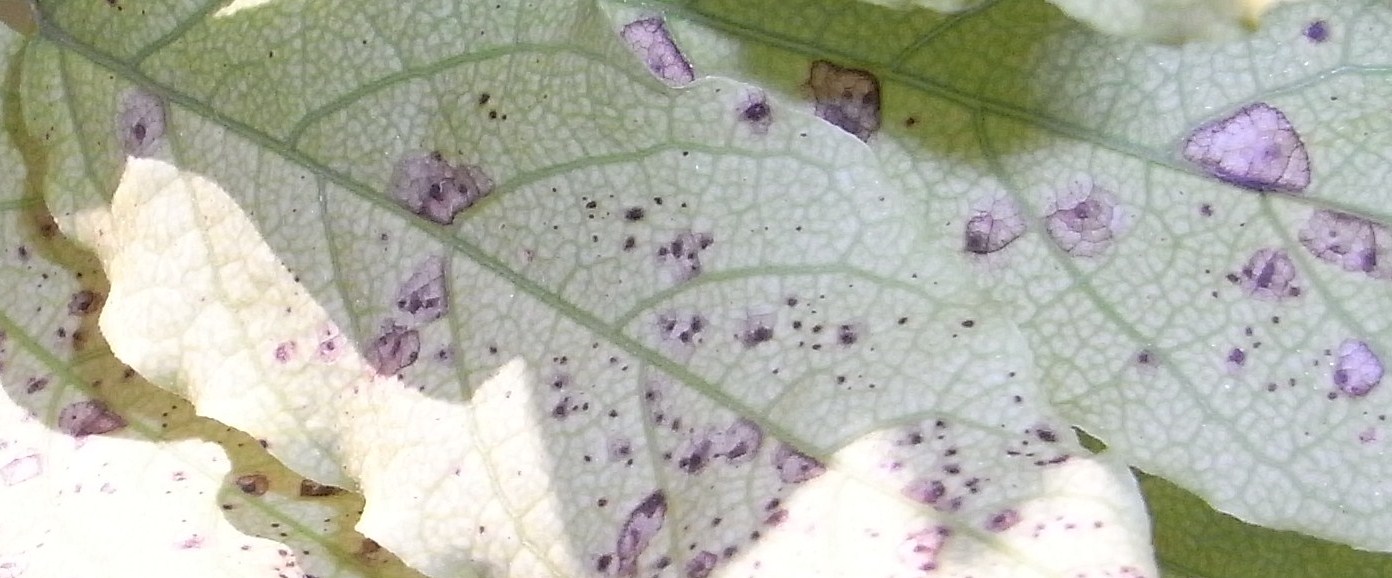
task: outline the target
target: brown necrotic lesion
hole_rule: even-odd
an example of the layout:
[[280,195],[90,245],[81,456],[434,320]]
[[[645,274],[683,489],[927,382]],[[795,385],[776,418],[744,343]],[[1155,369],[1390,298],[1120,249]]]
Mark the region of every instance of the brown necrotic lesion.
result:
[[812,62],[807,84],[813,94],[815,115],[865,141],[880,128],[881,122],[880,86],[877,78],[868,71],[840,66],[824,60]]

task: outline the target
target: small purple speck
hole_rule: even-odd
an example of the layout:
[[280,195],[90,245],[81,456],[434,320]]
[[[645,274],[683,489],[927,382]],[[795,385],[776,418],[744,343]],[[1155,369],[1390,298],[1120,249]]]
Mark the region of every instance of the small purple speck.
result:
[[1323,43],[1328,39],[1329,33],[1327,20],[1319,19],[1309,23],[1305,29],[1304,34],[1311,42],[1318,43]]
[[1246,357],[1245,352],[1239,348],[1234,348],[1228,353],[1227,359],[1232,365],[1240,366],[1244,365]]

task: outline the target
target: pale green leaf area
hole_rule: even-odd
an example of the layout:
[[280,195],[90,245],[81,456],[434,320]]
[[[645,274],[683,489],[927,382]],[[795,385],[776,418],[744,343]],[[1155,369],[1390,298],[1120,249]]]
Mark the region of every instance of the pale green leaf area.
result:
[[[1154,576],[1148,533],[1135,483],[1121,464],[1084,454],[1043,402],[1021,335],[959,269],[959,255],[933,240],[916,219],[926,200],[879,184],[870,151],[809,114],[787,115],[770,127],[738,122],[756,87],[715,79],[675,91],[652,78],[589,3],[333,7],[284,1],[191,20],[151,47],[132,48],[100,20],[138,18],[137,11],[68,3],[47,8],[44,36],[24,61],[29,132],[46,135],[52,162],[43,175],[50,205],[63,229],[97,251],[112,287],[100,325],[117,355],[146,377],[193,401],[199,412],[264,439],[269,452],[317,481],[360,489],[366,500],[360,530],[429,575],[747,574],[796,575]],[[493,191],[449,227],[412,214],[385,194],[393,175],[431,151],[486,173]],[[449,293],[436,316],[415,299],[435,277]]]
[[[1139,45],[1092,34],[1039,1],[989,2],[952,17],[851,3],[691,3],[634,9],[559,1],[477,3],[43,3],[40,29],[6,84],[22,88],[25,190],[44,198],[62,230],[96,252],[112,285],[100,326],[117,357],[213,419],[247,432],[299,475],[278,469],[245,435],[189,432],[236,451],[219,495],[183,507],[207,512],[220,503],[240,531],[278,540],[315,576],[409,572],[346,527],[364,507],[357,529],[427,575],[794,575],[1155,576],[1147,521],[1125,462],[1171,478],[1239,517],[1385,551],[1380,415],[1385,388],[1361,397],[1330,395],[1340,345],[1351,338],[1385,353],[1386,281],[1340,269],[1303,249],[1299,231],[1314,210],[1332,207],[1383,222],[1376,183],[1386,183],[1386,5],[1304,3],[1272,12],[1250,41],[1171,48]],[[1180,153],[1188,132],[1259,100],[1284,111],[1310,152],[1313,180],[1303,196],[1260,194],[1207,177]],[[399,203],[388,191],[406,166],[473,165],[491,194],[444,225]],[[807,103],[820,58],[847,67],[860,90],[873,74],[884,117],[855,139]],[[1045,225],[1079,182],[1105,188],[1116,217],[1091,255],[1069,255]],[[1298,274],[1298,296],[1263,300],[1229,280],[1259,248],[1284,248]],[[962,250],[968,219],[1000,211],[1024,226],[1023,236],[986,256]],[[1066,433],[1073,423],[1101,436],[1115,451],[1090,457]],[[362,493],[297,497],[298,475]],[[664,53],[658,13],[695,69]],[[1221,567],[1164,567],[1168,575],[1227,575]],[[681,88],[663,85],[619,38],[646,49],[647,65]],[[43,336],[53,328],[17,316],[15,326]],[[265,471],[270,491],[243,490]],[[439,286],[446,305],[420,305]],[[1158,508],[1182,502],[1157,491]]]
[[[352,529],[363,503],[360,495],[321,496],[302,496],[301,478],[267,455],[255,440],[218,422],[196,417],[188,403],[151,385],[113,357],[96,323],[108,290],[98,262],[61,237],[25,167],[42,167],[50,160],[24,129],[19,102],[9,93],[19,79],[18,67],[7,66],[0,181],[0,284],[7,288],[0,310],[0,424],[0,509],[7,518],[0,536],[0,576],[316,576],[323,577],[419,576]],[[0,29],[6,55],[18,49],[20,38]]]
[[[1389,141],[1388,6],[1377,2],[1299,3],[1272,11],[1259,34],[1244,43],[1175,47],[1139,45],[1084,32],[1036,2],[998,2],[964,18],[889,13],[870,8],[809,23],[810,7],[792,2],[750,12],[732,3],[702,2],[666,10],[667,21],[701,73],[755,79],[786,95],[807,94],[809,60],[829,59],[866,69],[881,81],[884,129],[869,141],[887,181],[938,200],[922,218],[944,244],[962,249],[967,225],[980,214],[1024,224],[1023,236],[987,255],[963,255],[963,262],[1022,325],[1055,402],[1076,424],[1097,435],[1132,464],[1194,490],[1220,510],[1262,525],[1299,531],[1373,550],[1389,549],[1389,523],[1385,385],[1360,396],[1342,393],[1337,383],[1348,342],[1363,343],[1374,355],[1387,360],[1392,299],[1383,270],[1366,261],[1355,267],[1329,261],[1307,245],[1328,235],[1317,218],[1335,211],[1359,222],[1374,262],[1385,262]],[[1299,194],[1260,193],[1215,179],[1184,157],[1185,139],[1202,125],[1227,118],[1257,103],[1282,112],[1309,154],[1310,182]],[[1104,242],[1091,254],[1073,254],[1049,232],[1050,217],[1077,201],[1077,190],[1096,190],[1112,207]],[[1285,253],[1280,296],[1256,290],[1263,255]],[[615,10],[616,25],[634,16],[629,10]],[[865,42],[864,29],[875,29],[881,42]]]

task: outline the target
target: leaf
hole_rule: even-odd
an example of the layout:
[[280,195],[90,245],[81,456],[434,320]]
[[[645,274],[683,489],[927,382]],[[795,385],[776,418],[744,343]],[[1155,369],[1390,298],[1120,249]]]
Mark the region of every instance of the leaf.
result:
[[[26,104],[36,133],[86,135],[82,141],[53,139],[50,155],[73,168],[43,174],[50,205],[66,231],[95,248],[113,285],[101,326],[119,356],[149,378],[192,400],[199,412],[264,438],[271,453],[319,482],[363,491],[363,532],[429,575],[547,575],[739,572],[850,574],[872,571],[1056,577],[1085,571],[1153,575],[1146,528],[1132,480],[1120,463],[1082,455],[1041,401],[1021,337],[968,278],[950,275],[958,255],[933,247],[915,218],[921,202],[877,183],[875,166],[859,142],[751,86],[714,78],[674,90],[650,76],[619,39],[642,48],[645,65],[675,83],[683,78],[658,25],[648,20],[620,34],[587,3],[439,5],[453,17],[365,2],[348,8],[270,3],[226,14],[182,6],[172,18],[138,25],[129,12],[75,4],[46,7],[44,37],[27,60]],[[774,111],[776,122],[763,125],[756,102]],[[332,33],[298,26],[333,21]]]
[[[1387,575],[1392,564],[1386,555],[1355,550],[1347,546],[1319,540],[1289,531],[1277,531],[1246,524],[1211,509],[1197,497],[1160,478],[1141,474],[1140,479],[1154,522],[1157,550],[1163,554],[1159,562],[1164,576],[1254,578],[1277,575],[1287,578],[1315,578],[1332,575],[1370,578]],[[1247,546],[1239,549],[1227,547],[1233,543]]]
[[1052,398],[1071,421],[1101,438],[1130,464],[1193,490],[1219,510],[1267,527],[1296,530],[1365,549],[1385,551],[1389,542],[1383,451],[1388,393],[1378,365],[1390,355],[1386,255],[1388,215],[1380,192],[1389,143],[1384,25],[1392,14],[1379,2],[1301,3],[1272,13],[1262,33],[1243,43],[1176,48],[1139,45],[1097,37],[1028,2],[998,2],[963,20],[862,9],[859,28],[838,25],[852,16],[811,22],[798,7],[749,9],[715,1],[669,9],[665,14],[675,37],[690,39],[692,67],[704,74],[757,78],[787,94],[798,94],[818,58],[854,64],[880,80],[883,129],[868,141],[888,182],[936,201],[921,219],[944,248],[954,248],[1023,327]]

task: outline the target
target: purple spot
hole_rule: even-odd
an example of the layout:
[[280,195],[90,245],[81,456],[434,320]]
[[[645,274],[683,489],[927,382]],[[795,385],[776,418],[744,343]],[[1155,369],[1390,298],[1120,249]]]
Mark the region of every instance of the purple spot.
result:
[[438,319],[446,314],[449,307],[443,258],[437,256],[431,256],[419,264],[413,272],[397,291],[396,307],[412,317],[412,327]]
[[948,538],[952,535],[948,527],[939,526],[934,528],[926,528],[909,534],[900,549],[900,559],[913,568],[926,573],[935,571],[938,567],[938,556]]
[[747,318],[741,330],[735,337],[745,348],[751,348],[771,340],[774,336],[774,325],[776,321],[776,313],[765,313],[752,315]]
[[606,443],[607,458],[611,462],[618,462],[630,460],[632,457],[632,445],[628,438],[610,438]]
[[341,356],[346,344],[346,340],[336,325],[331,324],[320,331],[319,342],[316,352],[316,356],[317,360],[323,363],[333,363]]
[[986,527],[989,531],[996,532],[1002,532],[1007,530],[1019,523],[1020,519],[1020,514],[1015,510],[1011,509],[1007,509],[994,514],[987,522]]
[[691,442],[684,453],[683,457],[679,458],[677,464],[680,469],[689,474],[695,474],[701,472],[710,461],[713,443],[708,439],[698,439]]
[[739,118],[750,125],[756,134],[765,134],[772,121],[772,111],[766,97],[763,93],[754,93],[747,97],[739,110]]
[[419,333],[414,329],[408,329],[390,322],[383,329],[381,334],[368,344],[364,357],[368,363],[375,369],[378,375],[385,376],[397,375],[401,370],[413,364],[418,358],[421,346]]
[[0,468],[0,478],[6,486],[13,486],[37,477],[43,473],[43,460],[39,454],[28,454],[14,459]]
[[627,577],[636,576],[638,569],[638,559],[649,545],[652,539],[663,526],[667,509],[667,502],[663,493],[659,490],[652,493],[642,500],[630,513],[620,530],[615,548],[616,562],[615,575]]
[[63,408],[60,412],[58,420],[58,429],[74,437],[83,437],[108,433],[125,427],[126,423],[123,418],[110,410],[104,402],[97,400],[90,400],[71,403]]
[[660,245],[656,252],[658,264],[667,272],[669,278],[674,282],[679,283],[691,280],[702,272],[702,264],[700,258],[701,252],[713,244],[713,240],[709,234],[682,231],[670,242]]
[[717,458],[723,456],[726,461],[731,464],[738,464],[752,460],[762,445],[763,437],[762,429],[755,423],[743,418],[739,418],[723,432],[714,437],[713,441]]
[[1332,376],[1333,383],[1339,391],[1350,397],[1363,397],[1372,391],[1380,382],[1384,373],[1384,368],[1380,359],[1365,342],[1354,340],[1345,340],[1339,346]]
[[860,341],[863,335],[863,331],[858,325],[852,324],[841,324],[837,330],[837,342],[843,346],[848,346],[853,345]]
[[1147,349],[1143,349],[1135,355],[1135,361],[1138,365],[1147,366],[1153,366],[1158,364],[1158,360],[1156,354]]
[[284,364],[294,358],[297,347],[294,341],[287,341],[279,344],[276,347],[273,354],[276,361]]
[[1387,267],[1380,248],[1388,246],[1390,240],[1387,229],[1380,224],[1342,212],[1323,210],[1316,210],[1299,233],[1300,243],[1312,254],[1321,260],[1338,265],[1346,271],[1365,273],[1375,278],[1384,279],[1392,278],[1392,267]]
[[388,195],[409,210],[438,224],[445,225],[452,224],[457,214],[470,207],[491,192],[494,183],[477,167],[469,165],[456,166],[445,160],[438,151],[425,154],[411,154],[404,157],[397,163],[389,187]]
[[1322,19],[1317,19],[1309,23],[1304,30],[1305,37],[1314,43],[1319,44],[1324,42],[1329,38],[1328,22]]
[[684,570],[687,578],[708,578],[718,562],[718,556],[713,552],[702,550],[689,559],[685,565]]
[[1046,218],[1046,227],[1050,236],[1058,246],[1071,255],[1078,257],[1091,257],[1101,253],[1108,248],[1126,225],[1126,216],[1120,209],[1111,193],[1088,180],[1078,180],[1060,194],[1053,204],[1054,209]]
[[132,89],[122,95],[116,119],[117,134],[124,153],[129,156],[138,157],[148,157],[154,153],[166,130],[166,105],[161,97],[139,89]]
[[811,89],[814,101],[814,112],[819,117],[864,141],[868,140],[880,127],[881,121],[880,87],[877,78],[868,71],[843,67],[824,60],[819,60],[812,63],[807,84]]
[[630,50],[641,59],[652,73],[671,86],[681,86],[694,81],[694,72],[689,62],[674,42],[661,17],[651,17],[631,22],[623,27],[621,34]]
[[940,481],[919,478],[912,481],[900,491],[906,497],[917,502],[925,504],[935,504],[946,494],[946,486]]
[[1248,294],[1261,300],[1276,301],[1300,295],[1301,291],[1296,284],[1298,277],[1295,265],[1284,250],[1264,248],[1254,253],[1238,274],[1229,277]]
[[987,206],[975,210],[973,216],[969,218],[965,226],[964,237],[964,248],[967,252],[982,255],[997,252],[1012,243],[1022,235],[1026,228],[1026,224],[1015,205],[1007,200],[994,200]]
[[800,452],[787,444],[780,443],[773,455],[772,462],[778,473],[780,480],[788,484],[799,484],[817,477],[825,473],[825,466],[819,461]]
[[687,315],[669,312],[659,314],[656,321],[659,337],[665,341],[674,342],[686,347],[693,347],[699,345],[703,342],[702,332],[708,325],[707,319],[698,314]]
[[1241,348],[1232,348],[1228,354],[1226,359],[1228,364],[1231,369],[1236,369],[1245,366],[1246,354]]
[[1240,187],[1262,192],[1301,193],[1308,187],[1311,179],[1310,162],[1303,142],[1283,112],[1265,103],[1258,102],[1247,106],[1229,116],[1206,123],[1195,129],[1188,137],[1183,152],[1184,157],[1218,180]]

